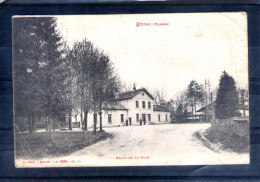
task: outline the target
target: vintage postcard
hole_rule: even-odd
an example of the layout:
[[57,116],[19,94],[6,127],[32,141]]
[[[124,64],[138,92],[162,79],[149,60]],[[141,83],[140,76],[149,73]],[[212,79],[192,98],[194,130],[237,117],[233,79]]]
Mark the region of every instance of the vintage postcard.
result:
[[13,62],[15,166],[20,168],[29,167],[76,167],[111,166],[203,165],[250,164],[249,145],[248,55],[247,16],[246,12],[226,12],[224,13],[132,14],[102,15],[34,16],[14,16],[12,20],[13,24]]

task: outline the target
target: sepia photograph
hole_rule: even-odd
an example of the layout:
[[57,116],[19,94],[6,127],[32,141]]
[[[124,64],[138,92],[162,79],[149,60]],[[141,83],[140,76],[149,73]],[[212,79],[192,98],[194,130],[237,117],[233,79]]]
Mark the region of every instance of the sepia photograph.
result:
[[12,27],[13,95],[15,167],[20,168],[51,167],[154,166],[250,164],[248,65],[248,45],[247,14],[243,12],[219,12],[217,13],[180,13],[85,15],[13,16]]

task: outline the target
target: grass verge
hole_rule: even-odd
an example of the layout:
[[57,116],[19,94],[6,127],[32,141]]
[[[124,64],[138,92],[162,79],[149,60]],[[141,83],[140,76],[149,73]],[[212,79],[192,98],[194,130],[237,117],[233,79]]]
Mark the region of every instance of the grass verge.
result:
[[245,137],[241,137],[235,134],[232,134],[230,135],[221,131],[211,130],[213,129],[209,128],[203,133],[201,133],[206,140],[214,144],[216,145],[214,146],[219,146],[219,149],[223,150],[232,151],[238,153],[248,153],[249,151],[249,138]]
[[30,134],[29,133],[23,134],[15,134],[15,142],[16,158],[29,159],[33,159],[48,158],[52,157],[68,155],[76,151],[98,142],[112,136],[111,134],[104,132],[98,132],[94,135],[92,131],[88,131],[84,133],[82,132],[42,132]]

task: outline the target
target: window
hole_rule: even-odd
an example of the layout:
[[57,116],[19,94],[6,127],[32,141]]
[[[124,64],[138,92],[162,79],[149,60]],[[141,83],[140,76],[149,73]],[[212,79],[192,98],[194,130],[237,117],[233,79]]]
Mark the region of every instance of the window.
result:
[[151,102],[148,102],[148,108],[151,109]]
[[148,114],[148,121],[151,121],[151,114]]
[[124,120],[124,114],[121,114],[121,121],[123,124]]
[[146,120],[146,115],[144,114],[142,114],[142,121],[145,122]]
[[160,123],[160,114],[158,114],[158,120]]
[[142,101],[142,108],[145,108],[145,101]]
[[112,115],[110,114],[108,114],[108,123],[112,123]]
[[139,122],[139,114],[136,114],[136,122]]
[[166,115],[166,123],[168,121],[167,114]]
[[136,108],[139,108],[139,101],[136,101]]

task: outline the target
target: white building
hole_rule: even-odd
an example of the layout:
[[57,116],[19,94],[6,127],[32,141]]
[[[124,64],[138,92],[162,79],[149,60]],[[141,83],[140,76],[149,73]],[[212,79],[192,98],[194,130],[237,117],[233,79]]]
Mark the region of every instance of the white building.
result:
[[[154,105],[154,98],[146,89],[142,88],[143,89],[135,89],[131,91],[120,94],[119,96],[113,104],[108,104],[103,107],[102,116],[102,126],[105,127],[113,126],[128,125],[140,125],[140,120],[142,120],[142,124],[163,123],[170,122],[170,112],[167,108],[158,105]],[[94,112],[91,110],[88,114],[88,128],[93,128],[94,120]],[[80,121],[81,119],[79,113],[77,116],[72,118],[72,122]],[[97,115],[97,127],[99,127],[99,115]]]

